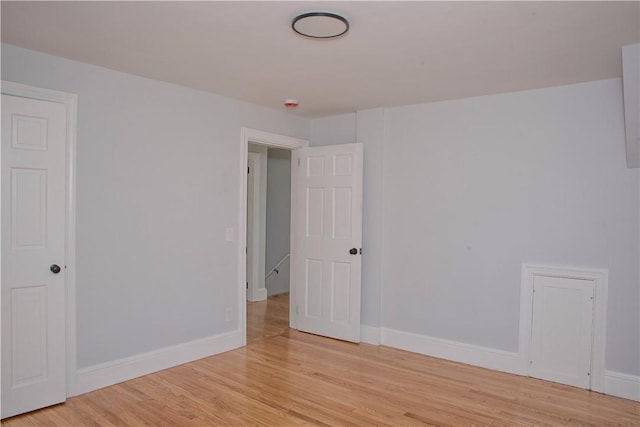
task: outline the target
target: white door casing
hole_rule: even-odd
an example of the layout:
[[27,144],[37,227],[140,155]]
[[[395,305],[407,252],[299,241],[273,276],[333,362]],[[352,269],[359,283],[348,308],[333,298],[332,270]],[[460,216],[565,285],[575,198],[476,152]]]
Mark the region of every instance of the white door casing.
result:
[[529,376],[588,389],[590,388],[592,351],[594,281],[578,279],[539,276],[534,278],[534,286],[532,328]]
[[360,342],[361,263],[363,148],[362,144],[346,144],[294,150],[292,154],[292,177],[296,183],[296,193],[292,207],[297,213],[295,236],[292,240],[292,254],[297,256],[291,265],[296,291],[297,328],[302,331],[354,342]]
[[[2,414],[3,418],[64,401],[66,397],[65,356],[66,298],[65,280],[66,180],[67,110],[65,104],[17,97],[2,94]],[[56,275],[50,267],[55,264],[61,268]]]
[[[297,138],[267,132],[249,128],[241,128],[239,151],[239,185],[238,214],[238,279],[238,322],[242,337],[242,345],[246,345],[246,302],[247,298],[246,285],[246,246],[247,232],[246,228],[247,222],[247,180],[246,167],[248,159],[249,143],[269,147],[293,150],[308,146],[308,141]],[[293,205],[296,183],[292,181],[292,191],[291,240],[292,244],[291,265],[295,258],[294,250],[296,215]],[[290,311],[289,320],[291,328],[297,328],[296,317],[294,310],[294,304],[290,304]],[[292,281],[290,292],[290,300],[295,300],[296,289]]]

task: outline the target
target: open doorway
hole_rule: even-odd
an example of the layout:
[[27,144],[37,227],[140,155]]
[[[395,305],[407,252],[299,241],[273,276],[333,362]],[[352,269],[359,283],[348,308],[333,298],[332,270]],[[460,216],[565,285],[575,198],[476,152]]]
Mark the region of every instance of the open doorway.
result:
[[[247,231],[248,172],[247,167],[249,159],[249,145],[266,148],[279,148],[287,151],[290,156],[291,151],[308,146],[308,141],[295,138],[246,128],[242,128],[241,132],[240,151],[240,173],[239,224],[239,242],[238,249],[239,271],[239,324],[243,337],[243,344],[247,344],[247,299],[248,295],[247,288],[248,284],[247,269],[248,235]],[[295,258],[281,256],[280,259],[275,251],[273,257],[282,263],[276,267],[277,264],[267,266],[265,252],[265,261],[262,265],[265,279],[265,294],[266,292],[266,283],[279,280],[285,280],[283,274],[289,274],[289,266]],[[286,305],[280,304],[280,308],[284,310],[286,315],[288,309],[288,316],[276,315],[287,324],[287,317],[289,327],[296,328],[297,324],[296,314],[293,310],[293,304],[289,304],[289,299],[295,302],[296,286],[295,282],[289,281],[289,298],[284,298]],[[295,193],[296,183],[289,178],[289,199],[291,204]],[[295,230],[296,218],[290,209],[289,230]],[[289,241],[295,241],[295,236],[291,235]],[[267,298],[265,306],[265,315],[269,300]],[[266,215],[265,217],[265,244],[266,240]],[[266,277],[273,270],[268,279]],[[277,300],[284,297],[273,298]],[[290,167],[292,161],[288,161]],[[274,269],[279,270],[276,274]]]
[[291,174],[291,150],[282,149],[249,143],[248,148],[247,183],[247,263],[246,267],[247,287],[247,343],[284,333],[289,327],[290,250]]
[[290,256],[291,274],[289,298],[289,327],[311,333],[354,342],[360,342],[362,225],[363,166],[363,143],[354,143],[310,148],[304,140],[243,128],[241,133],[239,223],[240,236],[239,255],[239,280],[240,332],[246,345],[246,299],[247,185],[246,172],[249,142],[291,150],[291,177]]

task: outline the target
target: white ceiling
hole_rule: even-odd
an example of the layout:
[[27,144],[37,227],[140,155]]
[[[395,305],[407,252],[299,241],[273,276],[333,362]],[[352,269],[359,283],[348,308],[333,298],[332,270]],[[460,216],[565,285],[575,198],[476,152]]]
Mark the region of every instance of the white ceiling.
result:
[[[546,87],[621,76],[621,46],[640,41],[640,2],[348,2],[270,2],[1,2],[2,42],[142,76],[179,84],[273,108],[282,108],[284,98],[298,98],[301,106],[293,113],[309,117],[319,117],[370,108],[410,104]],[[290,28],[291,21],[298,13],[326,9],[347,17],[351,24],[351,31],[343,38],[326,41],[309,40],[296,35]]]

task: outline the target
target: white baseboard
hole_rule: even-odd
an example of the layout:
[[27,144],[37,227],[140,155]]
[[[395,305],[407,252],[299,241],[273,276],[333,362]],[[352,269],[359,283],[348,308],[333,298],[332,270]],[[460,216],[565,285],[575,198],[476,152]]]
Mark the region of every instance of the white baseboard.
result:
[[421,354],[467,364],[504,372],[519,374],[519,354],[515,353],[458,342],[390,329],[381,328],[381,344]]
[[76,374],[74,388],[70,390],[69,397],[85,393],[175,366],[213,355],[228,351],[242,346],[242,334],[239,330],[205,338],[178,345],[165,348],[78,370]]
[[375,327],[366,325],[360,325],[360,338],[361,342],[374,345],[380,345],[381,341],[381,330],[379,327]]
[[[214,336],[86,368],[77,371],[73,390],[70,390],[69,397],[85,393],[195,360],[228,351],[242,346],[242,333],[238,330]],[[361,341],[373,345],[384,345],[430,356],[509,373],[519,374],[519,354],[515,353],[385,328],[361,325]],[[604,381],[604,393],[610,395],[640,402],[640,377],[606,370]]]
[[604,393],[610,395],[636,401],[640,401],[640,376],[636,376],[610,371],[605,371],[604,389]]
[[259,288],[247,291],[247,297],[248,301],[253,302],[263,301],[267,299],[268,295],[268,293],[267,289],[263,287],[264,288]]
[[[381,338],[380,344],[417,353],[490,369],[515,374],[522,375],[520,367],[520,354],[515,353],[421,335],[384,328],[380,328]],[[611,371],[605,371],[604,380],[604,394],[615,396],[640,402],[640,377]]]

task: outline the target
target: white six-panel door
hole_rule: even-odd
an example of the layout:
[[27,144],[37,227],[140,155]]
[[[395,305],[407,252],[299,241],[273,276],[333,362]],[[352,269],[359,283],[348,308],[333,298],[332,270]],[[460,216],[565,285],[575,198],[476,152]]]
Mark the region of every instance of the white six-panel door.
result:
[[65,105],[61,104],[6,95],[2,95],[2,307],[2,418],[64,401],[66,397],[65,382],[65,154],[67,133]]
[[295,208],[297,212],[295,235],[295,262],[292,266],[297,289],[296,304],[298,330],[354,342],[360,341],[361,259],[362,233],[362,190],[363,156],[362,144],[347,144],[294,150],[292,157],[292,166],[296,183]]

